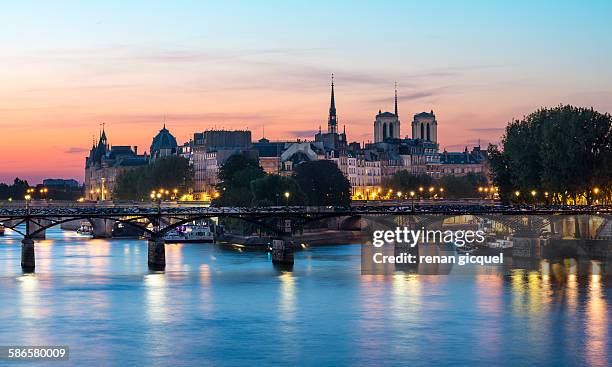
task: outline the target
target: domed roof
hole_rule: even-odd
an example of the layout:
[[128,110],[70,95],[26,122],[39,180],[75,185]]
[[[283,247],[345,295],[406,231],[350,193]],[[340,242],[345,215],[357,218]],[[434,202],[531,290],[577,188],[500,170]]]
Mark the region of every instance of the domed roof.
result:
[[150,149],[150,154],[153,155],[161,150],[166,149],[177,149],[178,145],[176,140],[174,136],[168,131],[165,126],[160,131],[153,139]]

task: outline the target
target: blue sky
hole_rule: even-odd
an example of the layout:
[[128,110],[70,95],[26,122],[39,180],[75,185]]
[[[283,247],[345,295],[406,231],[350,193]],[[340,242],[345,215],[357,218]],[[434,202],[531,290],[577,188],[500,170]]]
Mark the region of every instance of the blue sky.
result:
[[6,133],[0,140],[0,154],[8,158],[0,179],[31,174],[17,148],[27,138],[38,143],[31,155],[50,159],[40,175],[82,176],[82,158],[101,122],[107,122],[111,142],[142,146],[146,151],[164,116],[179,141],[186,141],[191,133],[213,127],[250,128],[257,139],[264,125],[271,139],[309,137],[326,119],[330,73],[336,73],[339,124],[346,124],[349,140],[366,141],[372,139],[372,122],[378,109],[392,109],[393,82],[398,80],[402,134],[408,134],[412,114],[433,109],[439,118],[441,149],[457,150],[466,144],[498,142],[504,125],[513,117],[520,117],[539,107],[568,103],[594,107],[601,111],[612,112],[611,27],[608,23],[612,2],[600,1],[427,1],[282,1],[168,2],[142,1],[36,2],[5,2],[0,18],[2,41],[0,60],[4,70],[0,86],[0,121]]

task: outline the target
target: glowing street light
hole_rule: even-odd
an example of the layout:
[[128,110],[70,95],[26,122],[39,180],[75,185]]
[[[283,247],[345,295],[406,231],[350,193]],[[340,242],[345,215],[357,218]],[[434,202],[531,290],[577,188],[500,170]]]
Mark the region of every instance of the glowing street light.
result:
[[593,190],[593,193],[597,195],[599,192],[600,191],[599,188],[595,187]]
[[535,197],[537,193],[535,190],[532,190],[531,193],[532,196]]
[[515,193],[514,193],[517,198],[520,196],[520,191],[515,191]]

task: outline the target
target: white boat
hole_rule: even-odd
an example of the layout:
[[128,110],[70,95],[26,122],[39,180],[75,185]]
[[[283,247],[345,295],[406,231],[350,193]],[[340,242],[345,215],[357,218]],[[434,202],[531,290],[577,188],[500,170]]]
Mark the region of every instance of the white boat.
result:
[[93,227],[89,221],[82,221],[79,228],[78,228],[76,232],[80,234],[87,235],[92,235],[93,233]]
[[189,224],[180,226],[168,232],[164,237],[165,243],[205,243],[214,241],[214,236],[209,226],[204,224]]

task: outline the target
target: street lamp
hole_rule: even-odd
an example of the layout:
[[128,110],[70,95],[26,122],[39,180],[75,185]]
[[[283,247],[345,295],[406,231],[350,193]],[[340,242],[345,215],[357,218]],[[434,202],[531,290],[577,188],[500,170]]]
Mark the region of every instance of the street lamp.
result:
[[415,193],[414,191],[410,191],[410,193],[409,193],[411,198],[412,206],[412,211],[414,211],[414,201]]
[[289,199],[290,195],[290,192],[286,191],[285,193],[284,191],[284,195],[286,202],[286,206],[288,206]]
[[[26,194],[24,197],[26,206],[26,211],[29,215],[29,204],[32,197],[30,194]],[[27,190],[28,192],[31,190]]]
[[47,191],[48,193],[48,189],[44,187],[43,186],[40,190],[41,199],[44,199],[46,196]]

